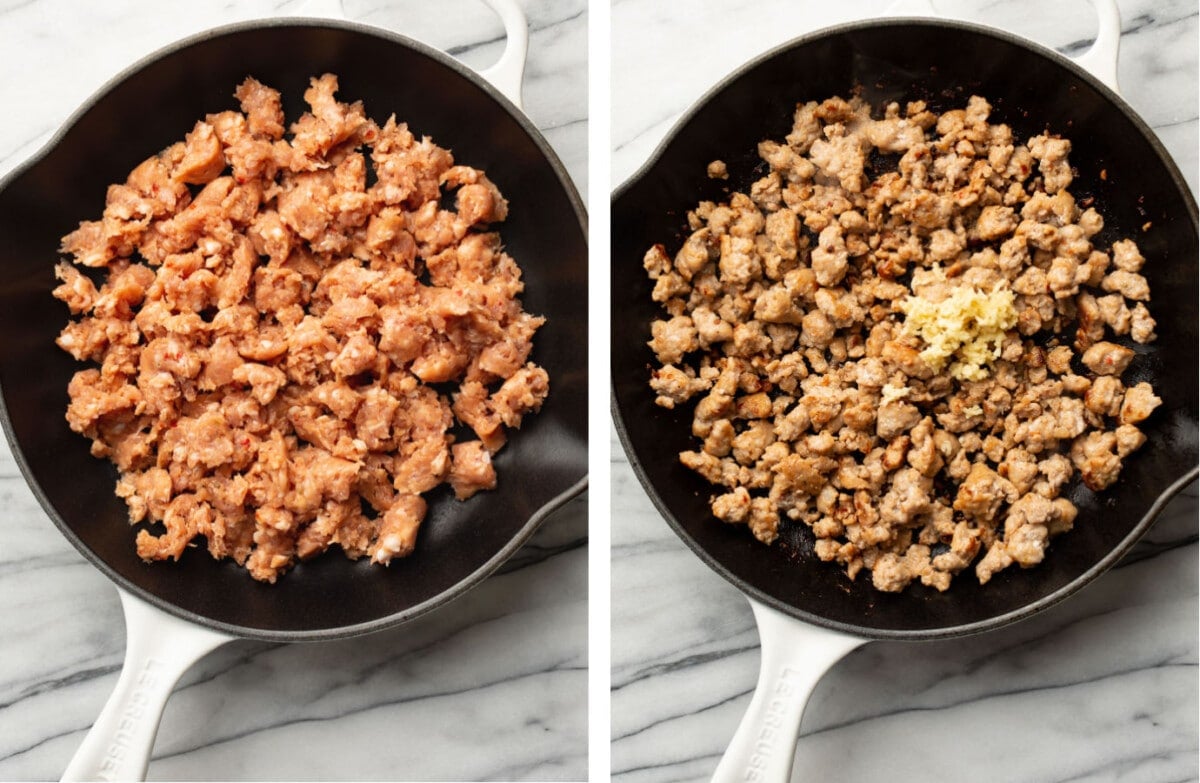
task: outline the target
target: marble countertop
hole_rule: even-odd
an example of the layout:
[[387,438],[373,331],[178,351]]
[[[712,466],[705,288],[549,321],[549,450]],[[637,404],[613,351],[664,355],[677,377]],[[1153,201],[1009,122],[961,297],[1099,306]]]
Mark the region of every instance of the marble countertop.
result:
[[[1195,484],[1172,502],[1136,550],[1114,569],[1071,599],[1025,622],[974,638],[918,644],[874,642],[858,649],[833,667],[818,686],[804,716],[793,778],[818,781],[1172,781],[1197,780],[1197,505]],[[612,770],[614,779],[637,783],[709,778],[749,702],[759,664],[758,639],[749,605],[736,590],[686,549],[652,507],[612,435]],[[612,180],[619,185],[643,163],[682,112],[710,86],[755,54],[803,33],[831,24],[879,15],[887,5],[879,0],[798,3],[787,0],[658,3],[653,0],[615,0],[613,7]],[[1157,132],[1196,191],[1197,183],[1197,10],[1195,2],[1119,1],[1123,22],[1119,75],[1124,96]],[[943,14],[1001,27],[1070,53],[1081,53],[1095,33],[1097,20],[1088,2],[1039,3],[1032,0],[934,0]]]
[[[292,645],[238,642],[214,652],[185,676],[168,705],[148,773],[151,780],[583,779],[587,773],[587,502],[579,497],[555,514],[498,574],[447,607],[389,632],[338,642]],[[0,697],[0,780],[57,780],[116,682],[124,647],[123,622],[115,590],[58,534],[23,481],[6,443],[0,442]],[[257,1],[177,3],[131,0],[86,4],[67,0],[27,0],[0,4],[0,104],[6,106],[6,121],[0,124],[0,176],[33,154],[83,100],[119,70],[163,45],[207,28],[235,21],[294,13],[301,3]],[[587,4],[582,0],[520,0],[532,25],[524,107],[586,193],[587,96]],[[400,31],[450,52],[474,68],[487,67],[499,56],[504,38],[499,20],[478,0],[433,3],[344,0],[347,18]]]

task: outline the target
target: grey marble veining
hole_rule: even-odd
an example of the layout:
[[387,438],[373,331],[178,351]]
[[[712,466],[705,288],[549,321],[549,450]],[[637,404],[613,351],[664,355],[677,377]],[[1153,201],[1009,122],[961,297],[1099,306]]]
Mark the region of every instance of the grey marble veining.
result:
[[[818,686],[804,716],[793,779],[820,781],[1191,781],[1197,778],[1197,505],[1195,484],[1172,502],[1143,541],[1120,565],[1069,600],[1027,621],[984,635],[942,642],[866,644],[835,665]],[[658,516],[627,463],[614,432],[612,440],[613,776],[629,783],[701,780],[710,776],[749,702],[759,664],[758,638],[748,604],[736,590],[694,557]],[[780,0],[696,0],[667,4],[644,0],[616,0],[612,6],[613,64],[612,179],[620,184],[646,160],[680,115],[715,82],[757,53],[819,27],[879,15],[887,4],[878,0],[846,0],[837,4]],[[1119,72],[1123,96],[1157,132],[1195,191],[1197,186],[1197,6],[1194,1],[1120,0],[1123,23]],[[1073,55],[1086,50],[1098,27],[1089,2],[1038,3],[1027,0],[934,0],[945,15],[1008,29]]]
[[[217,650],[186,675],[166,708],[149,773],[151,780],[581,779],[587,775],[586,498],[579,498],[554,514],[499,573],[445,608],[391,631],[338,642],[286,646],[241,641]],[[114,686],[124,650],[124,626],[115,591],[56,531],[21,478],[6,443],[0,447],[0,780],[57,780]],[[0,94],[8,120],[0,125],[0,175],[30,156],[82,101],[119,70],[171,41],[220,24],[296,11],[299,2],[157,3],[145,0],[77,4],[69,0],[0,3]],[[582,193],[586,191],[586,3],[581,0],[521,0],[532,25],[524,94],[527,112],[562,158]],[[451,52],[473,67],[487,67],[503,48],[502,24],[479,0],[445,2],[345,0],[347,18],[400,31]]]

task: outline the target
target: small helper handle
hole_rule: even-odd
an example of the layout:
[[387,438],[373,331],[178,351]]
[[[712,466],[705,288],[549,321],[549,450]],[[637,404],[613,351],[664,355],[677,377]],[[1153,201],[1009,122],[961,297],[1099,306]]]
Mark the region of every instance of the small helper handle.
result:
[[761,645],[761,663],[758,683],[750,704],[713,777],[714,783],[742,783],[749,781],[768,783],[785,783],[789,780],[802,717],[807,702],[818,681],[832,665],[867,640],[808,625],[750,598],[758,627]]
[[1116,0],[1090,0],[1098,15],[1098,27],[1096,39],[1086,52],[1073,58],[1076,63],[1088,71],[1114,92],[1120,94],[1118,79],[1118,67],[1121,26],[1120,15]]
[[[1116,0],[1090,0],[1098,16],[1097,36],[1092,46],[1085,53],[1071,58],[1078,64],[1115,92],[1120,93],[1118,82],[1118,65],[1121,24],[1120,15]],[[884,12],[884,16],[941,16],[930,0],[895,0]]]
[[123,667],[114,691],[63,775],[62,781],[136,781],[144,780],[159,725],[167,699],[182,674],[208,652],[235,638],[179,619],[118,588],[126,619],[127,643]]
[[[483,0],[500,18],[504,26],[506,38],[505,48],[499,60],[492,66],[480,72],[481,76],[495,87],[520,109],[523,109],[522,94],[523,77],[527,59],[529,34],[527,19],[517,0]],[[294,9],[295,15],[339,19],[346,19],[342,0],[308,0]]]
[[515,0],[484,0],[500,17],[505,27],[506,39],[505,49],[498,61],[480,74],[492,84],[514,104],[523,111],[522,89],[523,79],[528,53],[528,24],[524,13]]

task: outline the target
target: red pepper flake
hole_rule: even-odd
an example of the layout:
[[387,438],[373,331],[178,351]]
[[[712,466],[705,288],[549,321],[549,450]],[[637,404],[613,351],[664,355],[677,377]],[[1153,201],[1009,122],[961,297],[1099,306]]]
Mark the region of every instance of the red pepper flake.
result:
[[1106,169],[1101,169],[1099,176],[1102,181],[1107,181],[1108,176]]

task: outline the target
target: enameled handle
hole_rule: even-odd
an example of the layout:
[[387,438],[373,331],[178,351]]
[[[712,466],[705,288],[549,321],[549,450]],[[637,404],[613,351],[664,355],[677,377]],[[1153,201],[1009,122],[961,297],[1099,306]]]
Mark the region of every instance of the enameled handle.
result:
[[[505,29],[506,41],[504,50],[499,60],[491,67],[480,71],[480,75],[495,87],[519,108],[523,108],[522,95],[523,78],[528,52],[528,26],[526,17],[517,0],[483,0],[501,19]],[[324,18],[345,19],[345,14],[342,0],[309,0],[293,10],[296,15]]]
[[524,13],[515,0],[484,0],[500,17],[505,27],[506,37],[505,49],[500,58],[494,65],[479,74],[486,79],[519,108],[523,108],[522,91],[523,79],[528,53],[528,25]]
[[160,610],[118,588],[125,615],[127,638],[124,664],[114,691],[63,775],[62,781],[131,781],[144,779],[163,710],[170,694],[182,674],[203,655],[234,638],[184,621]]
[[1121,29],[1121,20],[1116,0],[1090,0],[1098,15],[1098,29],[1096,39],[1088,51],[1073,58],[1075,62],[1084,68],[1116,93],[1120,93],[1118,78],[1118,64]]
[[746,713],[713,776],[714,783],[785,783],[789,780],[802,716],[808,700],[818,681],[831,666],[866,640],[808,625],[750,599],[760,634],[761,662],[758,683]]

